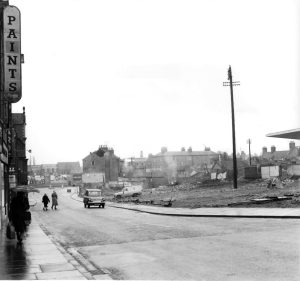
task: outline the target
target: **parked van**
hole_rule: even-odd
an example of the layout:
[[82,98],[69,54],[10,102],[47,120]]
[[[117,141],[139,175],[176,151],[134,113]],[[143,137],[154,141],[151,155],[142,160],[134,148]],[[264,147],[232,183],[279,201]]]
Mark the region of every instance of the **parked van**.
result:
[[98,206],[100,209],[101,207],[104,208],[105,206],[105,200],[102,196],[101,194],[101,190],[97,189],[86,189],[84,194],[83,201],[85,209],[86,207],[90,208],[90,206]]
[[134,186],[132,186],[124,187],[121,191],[114,194],[114,198],[119,199],[121,198],[133,196],[134,197],[141,195],[142,191],[142,186],[138,185]]

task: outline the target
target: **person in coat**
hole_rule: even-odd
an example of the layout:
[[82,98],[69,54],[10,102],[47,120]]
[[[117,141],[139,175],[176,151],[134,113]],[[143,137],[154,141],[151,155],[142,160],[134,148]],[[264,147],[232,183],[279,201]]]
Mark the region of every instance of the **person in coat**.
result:
[[17,194],[12,200],[10,206],[9,219],[12,223],[15,228],[15,229],[17,236],[18,243],[20,244],[22,243],[23,235],[26,229],[25,218],[25,212],[28,210],[29,206],[27,206],[24,193],[22,192],[17,192]]
[[50,200],[46,193],[45,193],[43,197],[42,196],[42,201],[44,205],[43,210],[46,211],[47,211],[48,205],[49,202],[50,204]]
[[51,196],[52,198],[52,204],[51,209],[55,208],[54,209],[56,210],[58,208],[56,208],[58,204],[58,197],[56,192],[54,190]]

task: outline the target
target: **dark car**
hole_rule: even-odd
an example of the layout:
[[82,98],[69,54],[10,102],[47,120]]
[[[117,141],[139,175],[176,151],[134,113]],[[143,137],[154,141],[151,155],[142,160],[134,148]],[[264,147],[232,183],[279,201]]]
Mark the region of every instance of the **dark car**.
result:
[[90,208],[91,204],[93,206],[98,206],[100,209],[101,207],[104,208],[105,206],[105,199],[102,197],[101,190],[97,189],[86,189],[83,199],[84,206],[86,209],[86,207]]

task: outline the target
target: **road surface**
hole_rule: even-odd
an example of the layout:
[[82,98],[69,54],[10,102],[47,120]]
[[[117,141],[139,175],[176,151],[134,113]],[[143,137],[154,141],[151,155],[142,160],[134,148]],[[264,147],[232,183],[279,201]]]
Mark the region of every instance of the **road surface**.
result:
[[41,198],[46,191],[50,198],[51,192],[47,189],[41,189],[41,193],[34,195],[38,203],[32,209],[33,217],[41,224],[48,234],[55,238],[64,248],[76,250],[87,260],[100,269],[108,270],[113,279],[163,280],[253,280],[299,280],[300,276],[299,258],[300,250],[300,220],[268,219],[214,218],[171,217],[154,215],[110,207],[102,208],[84,208],[82,203],[72,199],[66,188],[57,189],[59,206],[57,211],[51,210],[46,212],[42,210]]

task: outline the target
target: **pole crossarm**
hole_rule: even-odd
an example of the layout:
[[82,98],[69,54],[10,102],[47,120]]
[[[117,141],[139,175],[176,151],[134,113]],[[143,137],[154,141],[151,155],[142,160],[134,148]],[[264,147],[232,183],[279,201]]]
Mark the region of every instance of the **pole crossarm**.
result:
[[[240,81],[233,81],[232,84],[232,86],[240,86]],[[223,86],[230,86],[230,82],[223,82]]]

